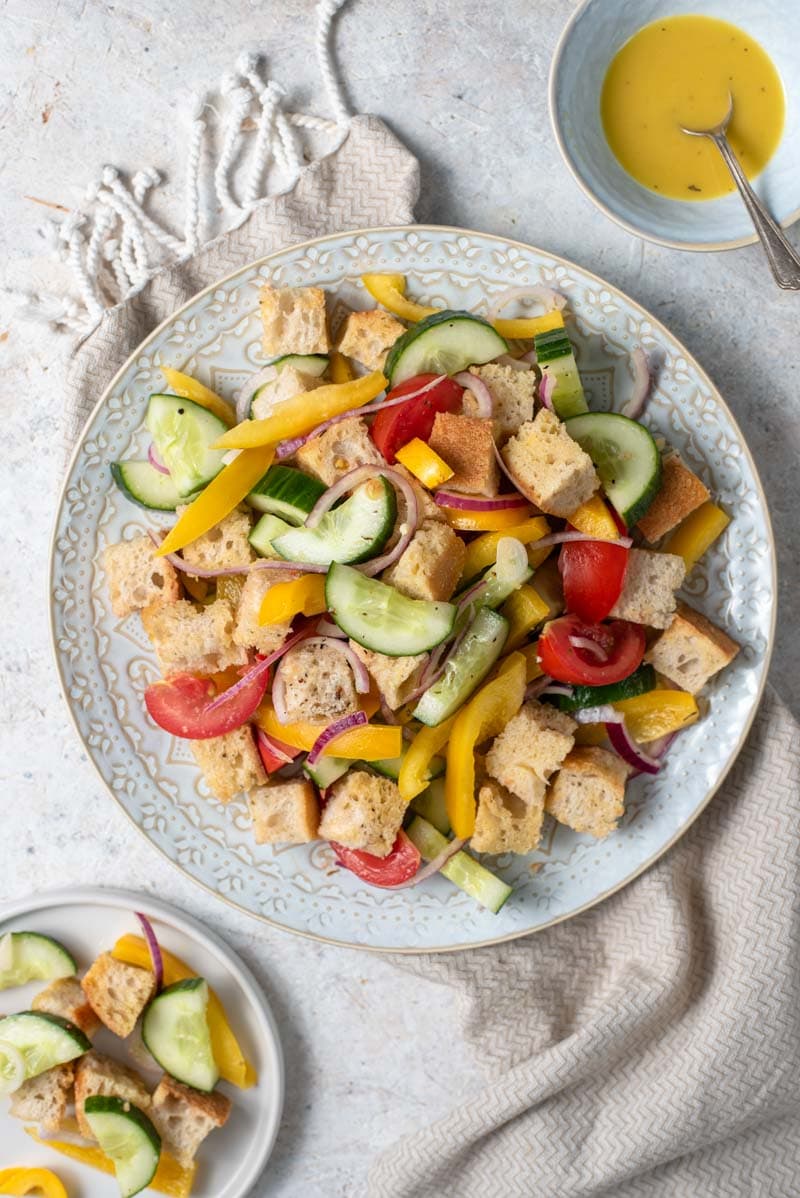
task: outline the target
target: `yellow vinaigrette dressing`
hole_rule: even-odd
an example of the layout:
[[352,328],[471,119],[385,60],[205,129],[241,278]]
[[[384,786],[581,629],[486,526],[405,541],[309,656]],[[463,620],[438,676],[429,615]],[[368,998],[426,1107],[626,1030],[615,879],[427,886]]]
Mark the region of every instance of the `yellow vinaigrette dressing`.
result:
[[601,119],[610,147],[624,169],[640,183],[663,196],[685,200],[708,200],[733,192],[732,180],[713,143],[686,135],[678,127],[709,128],[724,117],[729,91],[735,104],[727,136],[748,177],[757,176],[776,150],[782,133],[785,108],[782,82],[774,65],[760,45],[739,28],[727,22],[699,14],[668,17],[643,27],[621,47],[608,68],[601,96]]

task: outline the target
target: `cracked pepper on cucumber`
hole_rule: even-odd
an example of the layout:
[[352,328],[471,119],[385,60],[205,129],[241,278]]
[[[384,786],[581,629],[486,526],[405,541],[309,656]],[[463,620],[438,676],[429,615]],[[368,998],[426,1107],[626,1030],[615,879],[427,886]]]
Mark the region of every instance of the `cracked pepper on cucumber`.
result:
[[[592,411],[569,334],[564,297],[542,285],[488,297],[484,312],[437,311],[408,297],[403,275],[363,275],[364,292],[381,306],[351,312],[331,337],[322,288],[263,286],[260,297],[265,363],[233,396],[219,397],[188,375],[165,368],[171,393],[152,395],[143,416],[150,443],[136,460],[109,463],[113,479],[128,497],[154,514],[147,534],[107,548],[104,562],[113,611],[121,621],[139,611],[163,675],[145,691],[146,710],[167,733],[188,739],[211,794],[224,803],[245,792],[258,846],[328,840],[338,863],[372,886],[413,887],[439,873],[489,911],[498,911],[511,892],[501,877],[471,854],[534,853],[549,818],[583,835],[606,837],[623,817],[629,779],[667,769],[671,738],[701,716],[696,695],[738,653],[737,643],[677,595],[688,573],[729,522],[700,476],[646,427],[651,368],[642,349],[632,346],[627,382],[612,411]],[[544,312],[509,316],[509,306],[534,302]]]

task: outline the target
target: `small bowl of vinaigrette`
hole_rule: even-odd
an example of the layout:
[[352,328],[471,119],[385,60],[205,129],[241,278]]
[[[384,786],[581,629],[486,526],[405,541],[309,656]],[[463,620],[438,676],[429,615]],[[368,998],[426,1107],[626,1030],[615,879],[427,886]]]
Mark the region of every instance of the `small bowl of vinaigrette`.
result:
[[550,73],[550,111],[555,135],[565,162],[588,197],[613,220],[635,234],[673,248],[720,251],[756,241],[751,222],[718,151],[710,142],[681,133],[680,125],[699,129],[715,124],[725,113],[730,92],[734,108],[728,137],[753,186],[777,220],[786,227],[800,217],[800,61],[797,56],[797,0],[701,0],[702,11],[690,0],[584,0],[566,26],[555,52]]

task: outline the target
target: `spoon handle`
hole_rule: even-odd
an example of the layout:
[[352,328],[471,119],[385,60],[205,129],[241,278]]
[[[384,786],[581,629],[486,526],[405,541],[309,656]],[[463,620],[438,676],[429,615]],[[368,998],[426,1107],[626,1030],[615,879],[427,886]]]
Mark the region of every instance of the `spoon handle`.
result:
[[800,258],[752,188],[737,158],[724,134],[718,133],[711,136],[730,171],[749,213],[767,256],[774,276],[779,286],[784,289],[800,290]]

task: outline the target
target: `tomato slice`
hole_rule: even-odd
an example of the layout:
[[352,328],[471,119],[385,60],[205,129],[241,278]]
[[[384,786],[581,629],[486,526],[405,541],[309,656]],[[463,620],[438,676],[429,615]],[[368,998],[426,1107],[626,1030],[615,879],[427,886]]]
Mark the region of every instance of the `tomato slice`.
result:
[[[622,620],[616,620],[606,624],[592,623],[582,620],[577,614],[568,614],[546,624],[538,642],[538,655],[543,671],[558,681],[573,684],[599,686],[621,681],[637,669],[643,658],[646,644],[644,629],[639,625]],[[575,647],[570,641],[571,637],[587,638],[599,646],[606,655],[605,661],[588,649]]]
[[[444,378],[439,384],[415,399],[382,412],[380,407],[371,428],[371,435],[377,447],[390,465],[396,461],[396,451],[416,437],[425,442],[430,437],[437,412],[452,412],[460,408],[464,389],[451,378]],[[436,378],[435,374],[426,373],[418,375],[399,384],[388,393],[387,400],[394,400],[418,390]]]
[[610,614],[622,591],[629,557],[629,549],[599,540],[582,542],[568,542],[562,546],[558,564],[562,579],[566,612],[575,613],[586,622],[600,622]]
[[[265,771],[269,774],[278,770],[287,764],[285,757],[289,757],[293,761],[301,751],[299,748],[287,744],[272,737],[268,738],[260,729],[256,736],[256,743]],[[271,749],[273,745],[284,753],[284,757],[277,754]]]
[[371,885],[382,887],[390,887],[406,881],[415,875],[419,868],[422,855],[404,831],[400,830],[391,852],[384,859],[363,851],[351,849],[335,842],[330,843],[340,864]]
[[240,727],[250,719],[263,700],[270,673],[265,669],[244,685],[237,684],[230,688],[231,696],[228,701],[223,701],[212,711],[208,710],[212,702],[219,697],[212,680],[186,673],[178,674],[150,685],[145,692],[145,704],[152,719],[162,728],[173,735],[188,739],[208,739],[223,735]]

